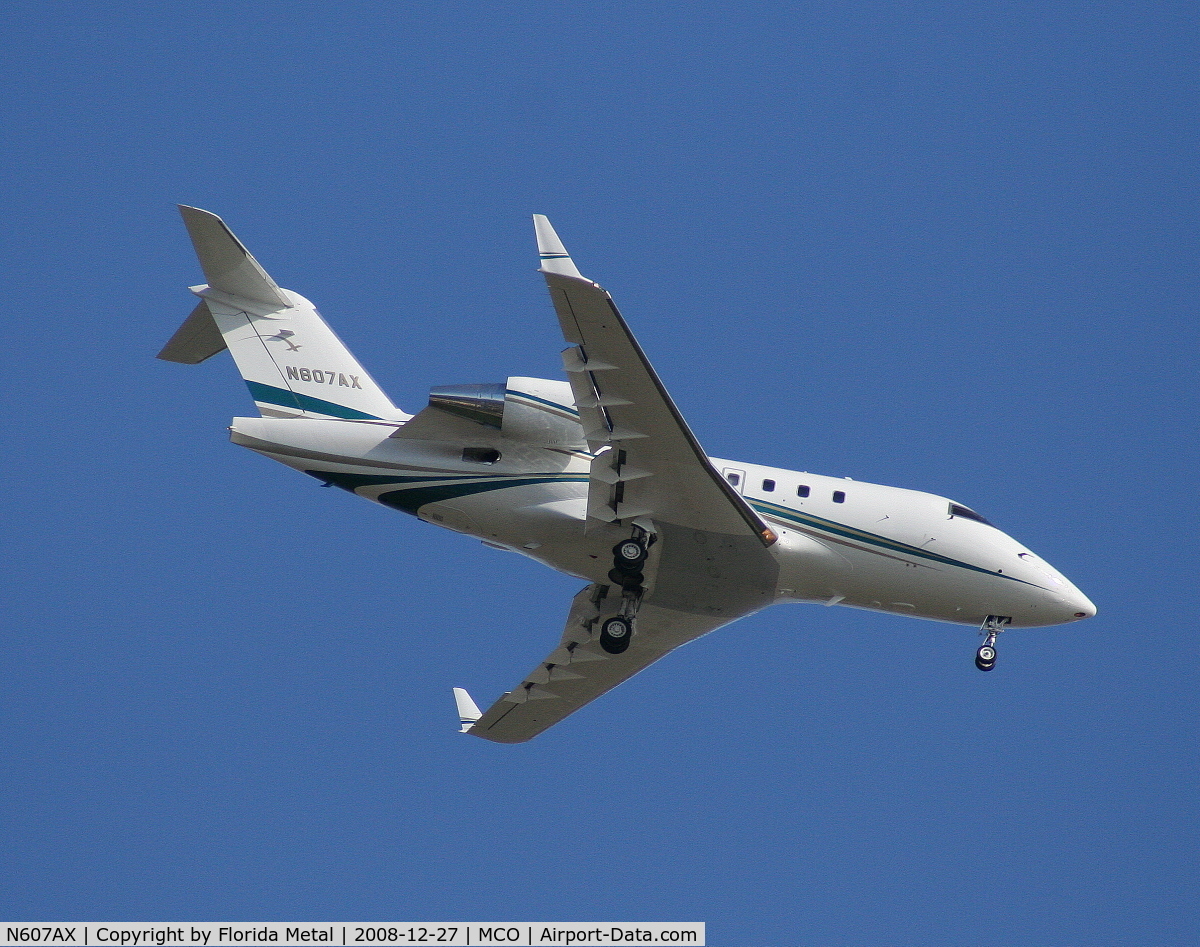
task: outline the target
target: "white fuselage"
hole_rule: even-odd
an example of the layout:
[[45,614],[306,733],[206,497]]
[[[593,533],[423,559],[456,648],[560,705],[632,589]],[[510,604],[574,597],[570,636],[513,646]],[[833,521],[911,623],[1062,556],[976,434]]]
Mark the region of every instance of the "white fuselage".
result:
[[[712,458],[713,463],[780,537],[769,549],[779,568],[774,600],[836,604],[943,621],[979,625],[990,616],[1009,616],[1013,627],[1054,625],[1094,615],[1094,605],[1055,569],[1012,538],[965,510],[954,516],[950,499],[922,492]],[[500,458],[491,463],[466,458],[465,443],[394,438],[396,423],[298,418],[237,418],[231,428],[232,440],[282,463],[380,503],[524,555],[591,582],[605,582],[611,563],[612,534],[585,526],[590,456],[586,451],[534,445],[517,440],[493,440]],[[650,560],[646,581],[655,581]]]
[[158,355],[166,361],[195,365],[228,348],[262,417],[233,419],[231,440],[324,482],[588,581],[572,598],[558,643],[525,677],[482,712],[464,690],[455,689],[462,731],[503,744],[529,740],[678,647],[777,602],[824,603],[977,626],[987,635],[974,660],[982,672],[994,667],[996,635],[1006,627],[1049,626],[1094,615],[1093,604],[1056,570],[965,506],[931,494],[708,457],[606,290],[581,274],[545,216],[533,216],[541,271],[567,348],[560,353],[566,381],[514,376],[493,383],[441,385],[430,390],[428,404],[412,416],[395,405],[304,297],[278,286],[218,216],[195,207],[179,207],[207,281],[191,288],[200,301]]

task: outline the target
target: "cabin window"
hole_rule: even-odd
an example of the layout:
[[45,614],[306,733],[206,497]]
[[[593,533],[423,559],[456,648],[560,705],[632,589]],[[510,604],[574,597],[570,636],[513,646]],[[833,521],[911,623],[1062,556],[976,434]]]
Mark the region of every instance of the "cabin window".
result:
[[797,487],[797,496],[800,497],[805,498],[809,497],[810,493],[810,487],[806,485],[801,485]]
[[468,447],[463,449],[462,454],[462,461],[467,462],[485,464],[493,464],[500,460],[501,455],[499,451],[493,448],[475,447]]
[[733,472],[731,472],[726,474],[728,482],[734,486],[738,486],[740,479],[740,475]]
[[838,503],[844,503],[846,496],[845,492],[841,491],[834,491],[832,496],[833,502]]
[[983,523],[987,525],[993,525],[982,516],[974,511],[962,505],[950,502],[949,509],[950,518],[959,517]]
[[762,482],[762,488],[764,492],[772,492],[775,490],[776,484],[775,480],[771,479],[764,479]]

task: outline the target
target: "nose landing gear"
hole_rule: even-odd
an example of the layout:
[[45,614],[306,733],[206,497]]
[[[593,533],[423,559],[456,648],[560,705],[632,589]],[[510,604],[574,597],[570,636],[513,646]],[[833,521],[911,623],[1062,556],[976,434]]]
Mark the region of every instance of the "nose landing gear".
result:
[[991,671],[995,665],[997,654],[995,646],[997,636],[1011,623],[1012,617],[988,615],[980,629],[980,634],[986,636],[983,644],[978,648],[975,658],[975,665],[981,671]]

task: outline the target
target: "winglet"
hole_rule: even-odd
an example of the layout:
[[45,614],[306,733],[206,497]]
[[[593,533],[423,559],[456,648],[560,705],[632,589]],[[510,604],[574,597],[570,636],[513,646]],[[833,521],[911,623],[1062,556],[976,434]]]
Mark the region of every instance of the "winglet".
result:
[[541,263],[540,272],[551,273],[570,277],[583,278],[557,234],[545,215],[535,214],[533,218]]
[[453,691],[457,706],[461,724],[461,732],[467,733],[483,714],[465,689],[454,686]]

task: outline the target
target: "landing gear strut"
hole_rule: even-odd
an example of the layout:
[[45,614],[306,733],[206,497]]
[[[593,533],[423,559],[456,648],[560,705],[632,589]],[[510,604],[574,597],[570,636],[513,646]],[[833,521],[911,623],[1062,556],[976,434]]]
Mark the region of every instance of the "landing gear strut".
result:
[[988,615],[981,627],[980,634],[985,636],[985,641],[976,652],[975,665],[981,671],[991,671],[995,665],[997,654],[995,646],[997,636],[1011,623],[1011,617]]

